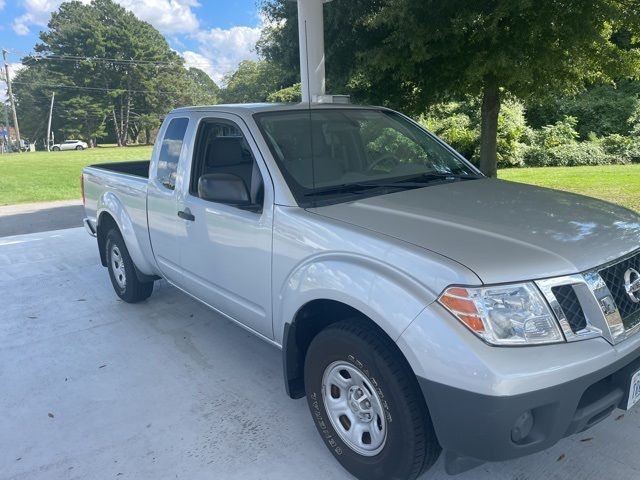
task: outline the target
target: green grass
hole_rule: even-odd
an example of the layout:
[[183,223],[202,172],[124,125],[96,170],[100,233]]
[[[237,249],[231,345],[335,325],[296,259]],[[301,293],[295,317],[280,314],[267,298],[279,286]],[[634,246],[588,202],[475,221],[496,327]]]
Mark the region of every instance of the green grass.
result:
[[0,155],[0,174],[3,180],[0,192],[0,205],[81,198],[79,180],[81,171],[84,166],[92,164],[134,160],[148,160],[151,155],[152,146],[141,146],[121,148],[110,146],[90,149],[81,151],[47,152],[33,152],[17,154]]
[[[147,146],[120,148],[111,145],[82,151],[58,152],[39,152],[5,155],[0,155],[0,170],[3,180],[3,187],[0,193],[0,205],[80,198],[79,175],[84,166],[91,164],[132,160],[142,160],[150,158],[152,148]],[[579,193],[613,202],[640,211],[640,164],[630,165],[600,166],[594,167],[559,167],[508,169],[499,171],[499,177],[503,179],[532,184]]]
[[555,167],[507,169],[499,171],[499,178],[573,192],[602,199],[610,202],[619,204],[640,212],[640,163],[631,165],[617,165],[586,167]]

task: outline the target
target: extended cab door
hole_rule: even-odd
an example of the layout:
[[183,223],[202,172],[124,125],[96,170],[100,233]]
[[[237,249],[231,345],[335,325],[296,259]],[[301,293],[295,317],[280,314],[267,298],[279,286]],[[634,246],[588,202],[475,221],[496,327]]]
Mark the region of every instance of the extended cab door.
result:
[[[189,213],[190,218],[180,220],[178,229],[181,243],[181,264],[185,289],[211,306],[254,331],[268,338],[273,339],[271,312],[271,265],[273,210],[273,188],[268,172],[244,123],[233,114],[203,114],[198,124],[190,169],[183,179],[182,198],[178,199],[180,209]],[[230,173],[241,179],[249,192],[253,206],[241,208],[232,204],[218,203],[200,198],[198,187],[200,176]]]
[[149,232],[153,253],[159,268],[163,275],[171,282],[179,285],[181,280],[180,269],[180,251],[177,237],[178,213],[176,183],[180,158],[183,154],[184,141],[189,121],[185,116],[167,119],[163,128],[159,133],[161,141],[154,151],[153,160],[154,164],[150,171],[147,196],[147,211]]

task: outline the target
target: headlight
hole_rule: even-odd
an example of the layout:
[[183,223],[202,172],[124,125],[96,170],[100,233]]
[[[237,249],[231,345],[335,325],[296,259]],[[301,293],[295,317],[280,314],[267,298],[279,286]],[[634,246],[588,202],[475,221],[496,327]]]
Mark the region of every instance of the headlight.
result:
[[487,342],[496,345],[522,345],[556,343],[564,341],[564,337],[554,316],[540,293],[532,283],[475,288],[450,287],[439,297],[439,302],[472,331]]

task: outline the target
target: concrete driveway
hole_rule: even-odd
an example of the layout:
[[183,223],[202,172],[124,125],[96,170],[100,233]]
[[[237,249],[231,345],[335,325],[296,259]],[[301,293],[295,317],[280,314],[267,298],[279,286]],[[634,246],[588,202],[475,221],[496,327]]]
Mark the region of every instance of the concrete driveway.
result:
[[[350,479],[323,446],[308,415],[305,400],[288,400],[283,389],[280,353],[161,281],[149,301],[133,306],[121,302],[113,292],[106,271],[99,264],[95,241],[79,228],[0,238],[0,289],[3,309],[0,313],[0,478],[5,479],[253,479]],[[511,462],[486,465],[456,478],[460,480],[569,479],[636,479],[640,477],[640,416],[634,411],[624,414],[620,411],[587,433],[567,439],[546,452]],[[440,461],[424,478],[447,479]]]

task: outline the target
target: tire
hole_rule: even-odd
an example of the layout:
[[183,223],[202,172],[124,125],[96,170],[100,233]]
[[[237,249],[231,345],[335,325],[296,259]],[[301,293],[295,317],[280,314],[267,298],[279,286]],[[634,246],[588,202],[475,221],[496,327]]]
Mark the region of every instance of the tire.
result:
[[[304,377],[308,403],[315,425],[328,448],[343,467],[359,480],[414,480],[434,464],[441,452],[425,402],[416,379],[407,362],[390,339],[374,329],[364,320],[355,318],[330,325],[313,339],[306,355]],[[337,414],[339,403],[332,407],[334,401],[345,403],[342,415]],[[349,431],[355,434],[350,440]]]
[[75,150],[84,150],[84,147],[80,145],[79,145],[75,147]]
[[135,267],[126,247],[125,243],[119,231],[115,229],[111,229],[107,234],[105,244],[105,257],[107,260],[107,266],[112,285],[117,295],[124,301],[128,303],[137,303],[147,299],[152,294],[154,282],[142,282],[138,279]]
[[60,151],[60,147],[53,147],[52,150],[55,151]]

